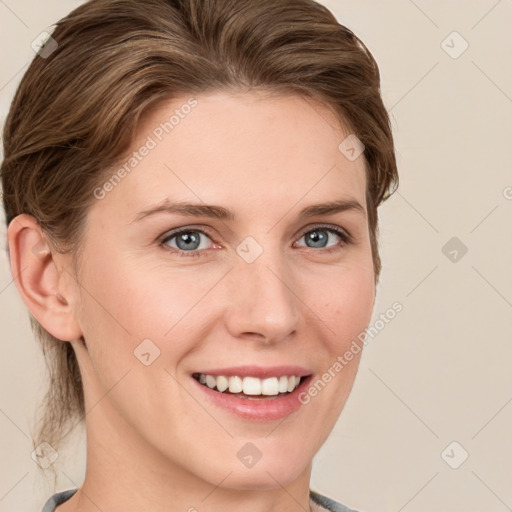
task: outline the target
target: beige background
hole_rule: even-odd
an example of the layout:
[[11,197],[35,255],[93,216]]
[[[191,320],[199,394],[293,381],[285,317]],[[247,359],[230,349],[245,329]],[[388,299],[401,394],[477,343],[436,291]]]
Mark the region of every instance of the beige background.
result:
[[[340,20],[365,41],[381,67],[383,96],[393,119],[401,177],[400,191],[381,209],[381,241],[384,269],[375,310],[375,319],[398,300],[404,309],[367,345],[353,392],[333,434],[317,456],[311,487],[361,511],[504,511],[512,508],[512,446],[510,433],[512,421],[512,271],[512,30],[512,0],[483,0],[463,1],[391,0],[386,2],[324,0]],[[44,376],[43,360],[30,332],[27,313],[12,281],[5,253],[0,254],[1,373],[0,398],[0,510],[38,512],[53,490],[30,456],[29,426]],[[0,37],[3,50],[0,71],[0,120],[3,124],[13,92],[33,54],[30,41],[80,2],[65,0],[0,0]],[[58,458],[58,490],[80,486],[84,470],[84,442],[78,436],[76,444]],[[470,46],[457,58],[451,58],[463,48],[463,40],[451,33],[456,30]],[[460,247],[442,248],[454,236]],[[461,462],[465,450],[470,456],[458,469],[451,468]],[[462,257],[461,243],[469,250]],[[459,444],[444,451],[453,440]]]

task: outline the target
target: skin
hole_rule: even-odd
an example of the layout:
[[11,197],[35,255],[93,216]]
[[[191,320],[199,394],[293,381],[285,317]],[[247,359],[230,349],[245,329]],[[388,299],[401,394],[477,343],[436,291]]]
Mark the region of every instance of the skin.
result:
[[[236,510],[254,512],[309,510],[309,487],[313,458],[330,433],[351,391],[361,352],[309,403],[283,420],[258,422],[242,419],[206,401],[190,380],[197,369],[229,366],[294,364],[304,366],[319,378],[369,324],[375,297],[375,281],[365,203],[366,178],[364,157],[350,162],[337,148],[349,133],[324,105],[297,96],[226,92],[195,96],[199,104],[106,196],[91,206],[83,239],[81,265],[75,277],[72,256],[50,251],[36,255],[31,251],[43,238],[32,216],[19,215],[8,229],[13,276],[26,267],[15,283],[30,311],[50,333],[74,346],[86,391],[87,471],[81,490],[56,510],[60,512],[203,511]],[[220,205],[236,213],[236,221],[163,213],[131,223],[136,214],[165,199]],[[180,256],[176,238],[161,244],[162,237],[173,229],[188,226],[209,231],[200,237],[202,257]],[[139,149],[154,129],[189,99],[188,95],[160,105],[143,118],[133,150]],[[306,206],[341,199],[357,201],[363,208],[300,220],[297,213]],[[335,233],[321,231],[329,239],[316,247],[310,233],[320,224],[340,227],[352,235],[352,243],[344,243]],[[146,367],[134,355],[135,348],[147,337],[160,349],[160,356]],[[262,247],[263,253],[250,265],[235,250],[248,235]],[[261,460],[251,468],[243,466],[236,454],[249,441],[261,451]],[[325,248],[339,248],[329,255]]]

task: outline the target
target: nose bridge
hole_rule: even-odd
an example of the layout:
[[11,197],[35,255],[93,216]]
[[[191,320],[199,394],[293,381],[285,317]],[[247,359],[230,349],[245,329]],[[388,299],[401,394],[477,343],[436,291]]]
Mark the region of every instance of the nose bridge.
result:
[[268,244],[264,247],[249,237],[237,247],[238,256],[231,277],[236,281],[232,287],[233,293],[230,310],[228,314],[228,327],[234,337],[249,333],[262,335],[269,341],[278,341],[290,334],[297,328],[300,310],[300,302],[296,295],[294,277],[279,247]]

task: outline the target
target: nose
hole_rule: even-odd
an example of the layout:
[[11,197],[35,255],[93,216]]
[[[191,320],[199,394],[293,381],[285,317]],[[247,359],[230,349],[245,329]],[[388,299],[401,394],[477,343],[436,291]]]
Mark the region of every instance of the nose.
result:
[[225,315],[226,325],[231,335],[236,338],[255,339],[260,339],[268,344],[273,344],[285,339],[295,333],[299,326],[301,299],[297,281],[293,276],[292,270],[281,255],[277,254],[277,250],[265,249],[255,261],[249,263],[242,258],[237,259],[235,266],[229,274],[227,309]]

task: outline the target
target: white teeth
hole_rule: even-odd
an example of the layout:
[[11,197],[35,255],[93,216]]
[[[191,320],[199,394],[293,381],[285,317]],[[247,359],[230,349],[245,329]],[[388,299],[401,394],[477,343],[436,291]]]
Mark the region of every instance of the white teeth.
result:
[[216,380],[216,384],[218,391],[222,392],[226,390],[229,386],[229,384],[228,379],[224,376],[218,376]]
[[230,377],[229,378],[229,392],[232,393],[239,393],[243,391],[243,382],[241,378],[237,376],[232,376]]
[[261,386],[261,390],[262,394],[267,395],[277,395],[279,392],[279,383],[277,378],[275,377],[271,377],[273,378],[268,378],[263,380]]
[[204,374],[199,374],[198,381],[212,389],[215,388],[220,392],[224,392],[228,389],[231,394],[242,393],[249,395],[257,395],[274,396],[280,393],[290,392],[297,388],[300,383],[301,377],[297,376],[284,376],[261,379],[255,377],[223,376],[216,376]]
[[262,394],[261,387],[261,379],[256,378],[252,377],[245,377],[243,380],[243,393],[247,395],[258,395]]
[[[290,376],[288,379],[288,386],[287,391],[289,392],[293,391],[294,388],[295,390],[296,379],[295,381],[296,377],[294,376]],[[207,377],[207,381],[208,383],[208,379]]]
[[288,378],[285,376],[281,376],[279,379],[278,391],[281,393],[287,392],[288,384]]
[[210,375],[206,375],[206,384],[208,387],[213,389],[216,385],[216,379],[215,377]]

